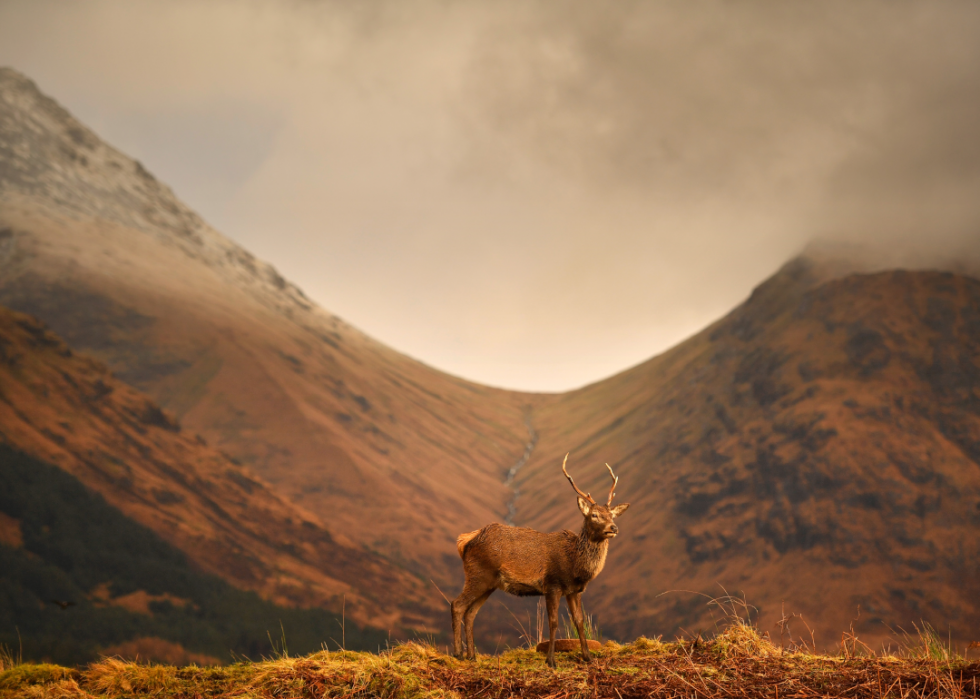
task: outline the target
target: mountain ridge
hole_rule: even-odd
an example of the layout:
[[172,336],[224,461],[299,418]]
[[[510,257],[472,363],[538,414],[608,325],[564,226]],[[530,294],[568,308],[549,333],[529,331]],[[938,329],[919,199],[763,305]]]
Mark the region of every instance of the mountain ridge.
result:
[[[55,101],[41,92],[32,80],[11,69],[0,67],[0,90],[7,107],[0,112],[0,131],[8,134],[29,133],[35,138],[10,138],[0,142],[0,177],[7,194],[14,188],[36,200],[50,198],[61,212],[69,212],[83,218],[103,219],[153,235],[166,244],[178,248],[191,258],[203,259],[212,267],[226,272],[230,278],[256,286],[260,296],[277,296],[305,310],[313,309],[301,290],[281,277],[271,265],[261,262],[206,224],[201,217],[177,199],[172,190],[153,176],[139,161],[131,159],[106,143]],[[85,171],[98,172],[96,177],[84,176]]]

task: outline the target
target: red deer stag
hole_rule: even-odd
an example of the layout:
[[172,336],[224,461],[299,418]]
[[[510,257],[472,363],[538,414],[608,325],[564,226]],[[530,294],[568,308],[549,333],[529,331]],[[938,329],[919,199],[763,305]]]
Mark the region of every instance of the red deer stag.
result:
[[581,642],[582,652],[586,662],[591,658],[583,630],[583,612],[581,597],[587,586],[604,568],[610,540],[618,534],[618,527],[612,520],[625,512],[629,503],[611,507],[618,480],[610,467],[606,465],[613,480],[607,503],[601,506],[590,495],[578,489],[566,468],[567,454],[562,465],[563,472],[577,494],[578,506],[584,517],[581,533],[577,536],[571,531],[544,533],[527,528],[490,524],[481,529],[460,535],[457,540],[457,548],[463,562],[465,577],[464,589],[451,605],[455,657],[463,658],[463,634],[465,629],[468,658],[477,658],[473,637],[473,622],[478,611],[496,588],[517,596],[546,596],[550,643],[546,664],[555,668],[554,649],[560,599],[564,595]]

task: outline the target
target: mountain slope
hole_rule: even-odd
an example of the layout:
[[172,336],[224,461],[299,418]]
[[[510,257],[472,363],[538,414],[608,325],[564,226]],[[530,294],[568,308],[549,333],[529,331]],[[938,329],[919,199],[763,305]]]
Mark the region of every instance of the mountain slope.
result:
[[[769,631],[782,613],[801,612],[823,645],[831,645],[861,610],[855,627],[872,642],[888,636],[884,623],[907,626],[924,619],[964,641],[978,622],[980,425],[977,421],[978,283],[970,277],[927,272],[852,274],[855,268],[807,257],[791,262],[728,316],[658,358],[581,390],[553,397],[498,391],[447,376],[384,347],[317,307],[273,270],[208,227],[138,164],[106,145],[16,72],[0,70],[0,302],[40,317],[77,349],[97,355],[121,379],[145,391],[186,425],[260,475],[274,493],[303,509],[340,544],[373,550],[454,594],[462,576],[453,541],[458,533],[506,518],[513,494],[503,477],[525,452],[529,424],[538,441],[518,474],[515,522],[543,529],[578,528],[581,520],[559,466],[566,451],[578,483],[605,493],[607,460],[621,476],[620,499],[632,503],[604,570],[585,597],[605,633],[616,636],[671,634],[711,623],[704,597],[670,590],[744,592]],[[493,602],[476,625],[492,643],[513,621],[492,618]],[[447,620],[435,588],[415,590],[428,618]]]
[[[980,620],[980,302],[980,280],[938,272],[890,272],[826,280],[817,264],[798,258],[758,288],[741,307],[700,334],[641,366],[560,398],[535,414],[540,443],[519,481],[518,521],[543,528],[566,526],[575,519],[573,496],[557,467],[568,449],[574,475],[597,492],[609,491],[601,462],[611,462],[620,476],[619,499],[634,504],[621,523],[623,535],[612,543],[608,567],[588,595],[602,626],[623,637],[698,628],[711,622],[705,598],[671,590],[692,590],[716,596],[741,592],[760,609],[762,626],[771,632],[782,613],[801,612],[821,643],[831,645],[859,614],[855,627],[872,642],[891,635],[885,624],[907,628],[925,619],[958,641],[969,641]],[[790,626],[807,635],[798,619]]]
[[239,590],[219,578],[196,571],[186,556],[110,505],[68,473],[0,444],[0,514],[17,536],[0,544],[0,645],[23,654],[24,658],[74,664],[96,661],[101,654],[134,656],[137,652],[141,660],[207,664],[232,661],[235,654],[256,658],[276,652],[271,640],[286,635],[292,652],[315,652],[332,637],[345,637],[347,647],[375,650],[389,639],[386,631],[358,629],[349,619],[317,609],[285,608],[260,599],[255,593]]
[[452,545],[462,520],[489,521],[503,517],[509,495],[502,475],[523,453],[527,435],[523,417],[529,397],[479,386],[445,375],[384,347],[315,306],[271,268],[215,232],[134,161],[113,150],[14,70],[0,70],[0,304],[40,317],[72,347],[105,361],[118,377],[146,392],[190,429],[247,465],[290,500],[301,505],[324,525],[443,584],[453,586],[460,574]]
[[429,626],[435,609],[426,605],[427,591],[420,580],[374,554],[355,547],[320,527],[314,518],[283,499],[231,459],[185,431],[146,397],[112,377],[100,363],[76,354],[31,317],[0,308],[0,439],[4,444],[65,470],[126,514],[183,550],[200,570],[221,576],[239,587],[255,591],[282,605],[324,606],[339,613],[346,602],[351,617],[384,629]]

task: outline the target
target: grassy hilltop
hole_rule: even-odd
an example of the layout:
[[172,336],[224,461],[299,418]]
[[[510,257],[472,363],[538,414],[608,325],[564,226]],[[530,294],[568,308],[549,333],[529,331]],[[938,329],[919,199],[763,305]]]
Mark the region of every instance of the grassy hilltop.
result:
[[545,666],[543,656],[530,649],[510,650],[498,655],[482,655],[476,663],[458,661],[426,643],[405,643],[378,654],[326,650],[302,657],[290,657],[285,651],[273,659],[218,667],[147,665],[108,658],[76,670],[58,666],[16,664],[8,655],[0,669],[0,697],[106,697],[394,697],[636,697],[659,696],[694,697],[902,697],[980,697],[980,662],[951,652],[931,631],[922,634],[896,654],[872,652],[852,634],[843,634],[840,651],[834,655],[817,654],[804,643],[781,648],[747,624],[735,622],[713,638],[665,642],[641,638],[627,645],[607,642],[590,665],[582,662],[578,654],[558,653],[558,667],[554,672]]

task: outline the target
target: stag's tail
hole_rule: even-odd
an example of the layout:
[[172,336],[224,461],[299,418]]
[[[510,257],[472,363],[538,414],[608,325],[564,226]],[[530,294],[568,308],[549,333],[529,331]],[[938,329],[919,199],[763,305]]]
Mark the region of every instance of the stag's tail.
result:
[[477,536],[483,529],[480,529],[459,535],[456,543],[458,552],[461,558],[463,558],[467,544]]

